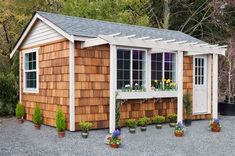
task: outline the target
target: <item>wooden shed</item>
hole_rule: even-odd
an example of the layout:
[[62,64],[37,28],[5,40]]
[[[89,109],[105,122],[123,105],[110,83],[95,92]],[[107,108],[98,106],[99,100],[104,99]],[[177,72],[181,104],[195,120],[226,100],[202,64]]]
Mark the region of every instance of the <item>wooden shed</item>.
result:
[[183,96],[187,90],[191,93],[193,106],[192,119],[206,119],[210,117],[217,118],[218,84],[218,55],[224,55],[226,50],[226,46],[212,45],[183,33],[178,31],[160,29],[109,22],[62,15],[44,12],[36,12],[20,37],[11,54],[11,58],[18,50],[20,54],[20,100],[25,106],[27,120],[32,120],[33,112],[36,102],[40,103],[43,115],[43,123],[51,126],[55,126],[55,111],[59,105],[66,115],[67,121],[67,128],[71,131],[79,130],[79,122],[84,121],[93,122],[93,129],[108,128],[111,133],[115,128],[115,103],[116,99],[121,99],[120,118],[121,125],[126,119],[133,118],[139,118],[144,116],[151,117],[155,115],[161,115],[166,116],[172,113],[177,113],[177,121],[183,121],[184,117],[183,104]]

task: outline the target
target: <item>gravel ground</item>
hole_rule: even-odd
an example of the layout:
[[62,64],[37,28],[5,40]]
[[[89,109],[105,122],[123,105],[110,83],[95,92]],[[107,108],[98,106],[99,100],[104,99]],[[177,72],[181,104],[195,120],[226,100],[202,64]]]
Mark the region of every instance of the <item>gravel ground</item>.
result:
[[194,121],[191,127],[187,128],[186,131],[185,137],[180,138],[176,138],[173,133],[173,129],[168,126],[168,124],[164,124],[162,130],[155,129],[154,125],[148,126],[147,132],[140,132],[139,127],[136,134],[130,134],[126,128],[122,128],[122,134],[123,144],[121,148],[117,149],[112,149],[108,146],[104,144],[104,137],[108,134],[108,130],[92,130],[88,139],[82,139],[80,133],[81,132],[66,132],[66,137],[62,139],[57,138],[56,129],[48,126],[42,126],[40,130],[35,130],[32,123],[27,121],[21,125],[16,123],[16,118],[8,118],[6,119],[0,118],[0,155],[25,155],[23,156],[32,155],[97,155],[126,155],[142,155],[159,156],[163,155],[176,156],[199,156],[203,155],[210,156],[224,155],[229,156],[235,155],[235,117],[221,117],[221,122],[223,126],[221,133],[213,133],[208,130],[208,120]]

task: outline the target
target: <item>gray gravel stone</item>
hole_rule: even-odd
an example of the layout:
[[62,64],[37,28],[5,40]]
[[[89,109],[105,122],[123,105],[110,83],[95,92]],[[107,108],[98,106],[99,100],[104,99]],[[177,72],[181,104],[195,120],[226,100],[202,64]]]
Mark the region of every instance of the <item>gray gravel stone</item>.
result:
[[101,155],[120,155],[135,156],[139,155],[152,156],[194,156],[198,156],[202,155],[211,156],[224,155],[229,156],[235,155],[235,117],[221,117],[222,129],[221,133],[212,133],[208,128],[208,120],[193,121],[192,126],[187,128],[185,137],[179,138],[175,137],[173,133],[173,128],[170,128],[167,123],[163,125],[163,129],[159,130],[153,125],[148,126],[146,132],[141,132],[139,126],[137,129],[135,134],[130,134],[127,128],[123,128],[121,132],[122,134],[123,144],[121,148],[117,149],[112,149],[107,145],[104,144],[104,137],[108,134],[108,130],[92,130],[89,134],[89,139],[82,139],[80,132],[66,132],[66,137],[62,139],[58,138],[55,128],[43,125],[40,130],[35,130],[32,123],[28,121],[21,125],[17,123],[15,118],[2,119],[2,124],[0,127],[0,156],[11,155],[23,156],[30,155],[80,155],[84,156]]

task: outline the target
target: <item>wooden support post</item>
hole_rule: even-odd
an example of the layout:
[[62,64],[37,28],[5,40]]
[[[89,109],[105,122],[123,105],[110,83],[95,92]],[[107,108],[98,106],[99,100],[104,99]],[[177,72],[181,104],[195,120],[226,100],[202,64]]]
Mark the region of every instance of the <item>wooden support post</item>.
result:
[[110,45],[110,91],[109,108],[109,132],[112,133],[115,129],[115,111],[116,103],[115,105],[116,99],[116,94],[115,92],[117,87],[116,86],[116,69],[117,59],[116,61],[117,55],[117,49],[115,45]]
[[177,65],[178,69],[177,74],[177,81],[178,85],[177,96],[177,122],[183,122],[183,53],[182,51],[178,51],[177,56]]
[[213,100],[213,113],[212,111],[213,115],[213,118],[218,118],[218,54],[213,54],[213,94],[212,98],[213,96],[212,102]]

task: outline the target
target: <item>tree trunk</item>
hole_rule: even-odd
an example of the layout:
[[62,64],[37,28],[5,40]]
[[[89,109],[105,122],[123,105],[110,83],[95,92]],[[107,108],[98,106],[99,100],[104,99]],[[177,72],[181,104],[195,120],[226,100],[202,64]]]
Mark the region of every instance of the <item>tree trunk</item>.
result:
[[162,28],[164,29],[168,29],[169,27],[170,12],[170,8],[169,5],[171,1],[172,0],[164,0],[164,11],[163,9],[164,13],[163,11],[163,17]]

